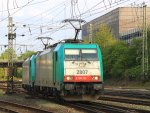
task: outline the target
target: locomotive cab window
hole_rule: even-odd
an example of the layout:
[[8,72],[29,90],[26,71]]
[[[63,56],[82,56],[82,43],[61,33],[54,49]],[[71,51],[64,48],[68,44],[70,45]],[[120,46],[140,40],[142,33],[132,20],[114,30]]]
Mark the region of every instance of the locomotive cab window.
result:
[[82,49],[81,52],[81,59],[84,60],[98,60],[97,51],[96,49],[90,49],[92,50],[88,49]]
[[65,60],[80,60],[80,50],[78,49],[65,49]]

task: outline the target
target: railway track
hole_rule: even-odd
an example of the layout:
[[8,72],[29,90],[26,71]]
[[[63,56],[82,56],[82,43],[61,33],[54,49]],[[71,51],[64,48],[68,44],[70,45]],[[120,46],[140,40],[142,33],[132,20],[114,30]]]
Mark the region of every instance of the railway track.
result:
[[[7,81],[0,81],[0,89],[8,88],[7,87]],[[14,88],[18,88],[22,87],[22,82],[16,81],[13,82]]]
[[104,95],[117,96],[130,97],[144,99],[150,99],[150,92],[146,92],[142,91],[144,92],[136,91],[125,91],[111,90],[105,90],[104,93]]
[[[92,112],[93,113],[103,112],[108,113],[149,113],[150,111],[142,110],[138,109],[130,108],[119,106],[110,105],[96,102],[90,102],[86,103],[80,102],[70,103],[70,102],[68,103],[67,101],[67,105],[70,106],[80,109],[82,109],[90,113]],[[102,96],[101,100],[108,101],[120,102],[124,103],[135,104],[139,105],[150,106],[150,101],[145,101],[139,100],[141,101],[126,99],[128,98],[117,98],[116,95],[118,96],[129,97],[133,97],[142,98],[143,100],[143,96],[144,94],[144,98],[148,99],[150,98],[148,93],[143,93],[141,96],[141,93],[136,93],[125,91],[126,92],[122,91],[107,91],[103,94],[107,94],[107,96]],[[40,109],[36,110],[32,110],[32,108],[27,108],[27,109],[31,109],[31,111],[35,111],[33,113],[36,111],[38,113],[52,113],[49,111],[37,111]],[[11,110],[10,113],[19,113],[20,112],[13,111],[11,112]],[[19,108],[21,108],[26,109],[26,107],[23,107],[19,106]],[[7,110],[3,110],[5,111],[8,111],[9,109]],[[0,102],[1,104],[1,100]],[[9,103],[8,105],[10,105]],[[20,90],[19,91],[20,93]],[[66,106],[66,103],[65,104]],[[11,109],[12,110],[11,108],[10,111]]]
[[68,104],[79,109],[82,109],[89,113],[92,113],[90,112],[95,113],[149,113],[150,111],[143,110],[130,108],[123,107],[111,105],[105,104],[94,102],[86,102],[88,103],[82,102],[78,102],[74,103],[70,103]]
[[0,112],[9,113],[18,113],[18,112],[11,110],[7,108],[5,108],[0,106]]
[[146,106],[150,106],[150,100],[144,100],[133,98],[131,98],[127,97],[129,98],[115,96],[110,96],[104,95],[106,96],[102,96],[98,99],[101,100],[108,101],[119,102],[131,104],[142,105]]
[[[147,112],[149,113],[150,111],[142,110],[131,108],[125,107],[115,106],[106,104],[98,103],[74,103],[74,102],[72,103],[68,102],[70,103],[66,102],[61,103],[57,102],[60,104],[74,107],[75,108],[82,109],[86,111],[87,112],[92,113],[90,112],[95,113],[101,112],[104,113],[102,112],[109,113],[147,113]],[[117,98],[116,100],[115,96],[111,96],[109,99],[109,102],[111,97],[113,101],[118,102],[122,102],[130,104],[135,104],[144,105],[148,106],[150,103],[148,102],[143,101],[137,102],[139,101],[134,101],[126,99],[122,100]],[[58,100],[53,100],[57,103],[56,101]],[[51,99],[50,100],[51,102]]]
[[45,110],[33,107],[20,104],[16,103],[8,102],[9,101],[4,101],[0,100],[0,111],[2,111],[12,113],[52,113],[52,111]]
[[[150,113],[150,111],[145,110],[141,108],[141,109],[135,107],[128,107],[127,105],[126,107],[121,105],[121,106],[110,104],[109,101],[124,103],[129,104],[129,105],[130,106],[130,104],[134,104],[140,106],[145,106],[149,107],[150,106],[150,102],[149,97],[150,99],[150,93],[144,92],[145,93],[141,92],[139,92],[135,91],[137,92],[127,91],[106,91],[104,94],[104,96],[101,96],[100,100],[107,101],[109,102],[107,104],[107,102],[105,103],[101,102],[103,103],[96,101],[96,102],[80,103],[82,102],[78,103],[70,103],[72,104],[78,108],[85,110],[90,113],[91,112],[95,113],[99,112],[112,113]],[[144,96],[144,100],[143,98]],[[108,95],[105,95],[106,94]],[[119,96],[121,97],[118,97]]]

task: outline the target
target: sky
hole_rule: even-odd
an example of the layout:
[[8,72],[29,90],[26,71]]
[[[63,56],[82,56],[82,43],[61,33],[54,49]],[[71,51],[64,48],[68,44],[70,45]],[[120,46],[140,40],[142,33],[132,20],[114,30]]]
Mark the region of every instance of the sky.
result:
[[[13,18],[13,22],[14,26],[13,30],[16,34],[16,38],[14,41],[14,47],[18,55],[23,53],[27,51],[28,50],[39,51],[43,50],[44,46],[43,46],[41,41],[36,38],[40,37],[51,37],[52,39],[53,40],[49,40],[49,44],[53,44],[61,40],[66,39],[73,39],[75,35],[75,32],[73,27],[68,23],[64,23],[63,20],[68,19],[82,19],[88,22],[92,20],[109,12],[110,11],[119,7],[142,7],[143,2],[148,6],[150,5],[150,1],[148,0],[0,0],[0,53],[4,52],[7,47],[2,46],[8,44],[8,36],[4,36],[8,34],[8,18],[11,17]],[[74,23],[75,27],[79,27],[79,23]],[[82,38],[81,32],[78,37],[80,39]],[[24,46],[24,45],[28,45],[29,46]],[[46,42],[46,40],[43,41]]]

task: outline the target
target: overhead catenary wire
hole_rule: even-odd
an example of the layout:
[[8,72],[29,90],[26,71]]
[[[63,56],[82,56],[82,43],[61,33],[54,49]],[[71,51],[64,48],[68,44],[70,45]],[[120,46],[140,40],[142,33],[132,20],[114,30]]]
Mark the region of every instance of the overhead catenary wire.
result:
[[[87,12],[87,11],[81,14],[82,15]],[[93,8],[98,5],[98,4],[94,6],[93,7]],[[91,7],[90,9],[92,9]],[[26,20],[28,20],[27,18]],[[102,3],[102,2],[101,1],[101,3]],[[88,9],[88,11],[89,11],[89,10]],[[43,13],[44,13],[44,12],[43,11]],[[40,14],[39,13],[39,15],[40,15]],[[76,15],[76,17],[77,17],[77,16]]]
[[[11,16],[12,16],[23,8],[27,6],[29,4],[35,0],[32,0],[28,2],[28,3],[21,7],[16,11],[11,14],[10,13],[8,9],[8,16],[5,18],[1,20],[0,21],[1,22],[7,19]],[[9,10],[9,0],[7,0],[7,7]]]
[[8,17],[10,16],[9,7],[9,0],[7,0],[7,5]]
[[[12,8],[11,8],[4,10],[2,10],[4,9],[0,10],[0,12],[5,12],[9,10],[9,11],[13,10],[12,11],[23,7],[25,5],[21,6],[18,6],[17,4],[16,0],[15,1],[14,5],[16,5],[18,7]],[[42,1],[30,4],[27,6],[30,6],[40,4],[48,1],[50,0],[44,0]],[[3,1],[4,0],[2,0],[2,1]]]
[[20,22],[17,23],[20,23],[33,19],[33,18],[45,13],[50,12],[48,13],[52,13],[56,11],[60,8],[66,3],[67,4],[70,2],[67,1],[63,2],[62,2],[59,4],[46,10],[47,11],[42,12],[31,17],[27,18]]
[[[122,28],[126,28],[124,27],[123,26],[125,26],[134,22],[138,21],[139,20],[134,21],[130,19],[128,20],[127,21],[127,22],[123,24],[122,24]],[[51,32],[55,32],[59,30],[70,29],[71,27],[70,28],[68,27],[69,28],[59,29],[59,28],[55,30],[54,30]],[[52,33],[48,31],[47,31],[42,34],[45,34],[49,33],[54,34]],[[150,18],[150,17],[146,17],[149,18]],[[142,21],[142,18],[141,19]]]
[[[2,11],[3,9],[3,0],[2,1],[1,5]],[[1,17],[3,17],[3,11],[1,13]]]
[[[79,14],[79,11],[78,14],[76,15],[77,17],[80,18],[80,16],[85,18],[86,20],[87,18],[93,17],[94,15],[96,15],[95,13],[100,14],[105,10],[103,10],[105,8],[106,11],[105,5],[104,8],[101,7],[99,8],[99,7],[95,7],[87,12],[87,13],[86,12],[87,10],[84,11],[84,12],[81,12],[81,14]],[[36,34],[39,34],[40,32],[38,33],[36,30],[39,30],[40,31],[40,26],[41,26],[41,24],[38,25],[38,24],[35,24],[35,25],[30,25],[29,21],[28,23],[25,23],[27,26],[29,22],[30,28],[33,36],[34,37]],[[46,30],[48,26],[49,27],[48,24],[47,24],[48,22],[43,23],[43,25],[42,25],[42,30],[44,30],[44,29]],[[114,7],[120,5],[119,2],[113,3],[111,4],[111,6],[114,6]],[[56,23],[60,23],[61,20],[58,21],[55,21],[53,24],[50,22],[50,24],[49,25],[52,24],[52,25]],[[109,6],[110,6],[110,5],[106,4],[107,5],[106,7],[108,8],[107,10],[112,9],[113,7],[110,8]],[[51,31],[47,31],[48,34],[50,34]],[[26,33],[29,33],[29,30],[26,31]],[[34,33],[33,30],[35,28],[36,29]],[[43,25],[45,24],[44,28],[43,28]],[[60,30],[57,30],[55,33]],[[25,19],[25,21],[28,21]],[[113,4],[115,4],[115,6]],[[43,31],[43,33],[45,32]],[[27,36],[29,36],[28,34]],[[90,7],[91,8],[92,6]],[[34,18],[31,18],[34,19]],[[62,29],[59,29],[62,30]],[[125,0],[124,0],[125,1]],[[122,3],[123,4],[123,3]],[[64,5],[64,4],[63,4]],[[118,5],[117,5],[118,4]],[[81,9],[80,9],[81,10]],[[84,12],[85,12],[85,13]],[[90,12],[90,13],[89,12]],[[92,13],[91,12],[92,12]],[[48,14],[48,13],[47,13]],[[83,13],[84,13],[84,14]],[[91,14],[90,13],[91,13]],[[31,23],[32,24],[32,23]],[[34,24],[34,23],[33,23]],[[28,29],[28,28],[27,29]],[[56,29],[55,29],[56,30]],[[46,32],[46,31],[45,31]],[[32,38],[32,37],[31,37]],[[29,40],[28,41],[29,41]],[[32,43],[32,42],[31,43]]]
[[[84,14],[86,13],[81,13],[83,14],[77,15],[80,16]],[[90,15],[92,16],[91,13]],[[40,26],[42,25],[37,25]],[[91,10],[91,12],[92,12],[92,11]],[[102,10],[102,12],[103,12],[103,11]],[[76,17],[77,17],[77,16],[76,15]],[[60,21],[59,20],[59,22],[60,22]]]
[[[79,15],[78,16],[86,14],[86,13],[88,10],[87,11]],[[96,9],[91,11],[94,11],[100,9],[100,8]],[[102,8],[104,8],[103,6]],[[76,15],[76,17],[77,17],[77,16]]]

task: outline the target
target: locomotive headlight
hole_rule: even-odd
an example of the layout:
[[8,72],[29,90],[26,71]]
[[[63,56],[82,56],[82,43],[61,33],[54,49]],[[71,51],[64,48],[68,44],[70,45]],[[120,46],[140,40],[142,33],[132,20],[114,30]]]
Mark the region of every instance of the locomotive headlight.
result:
[[98,76],[94,76],[93,75],[92,80],[97,80],[95,81],[99,80],[99,77]]
[[73,80],[73,77],[72,76],[68,77],[70,76],[66,77],[66,80]]
[[65,78],[68,80],[70,80],[70,77]]
[[98,80],[98,77],[93,78],[96,80]]

